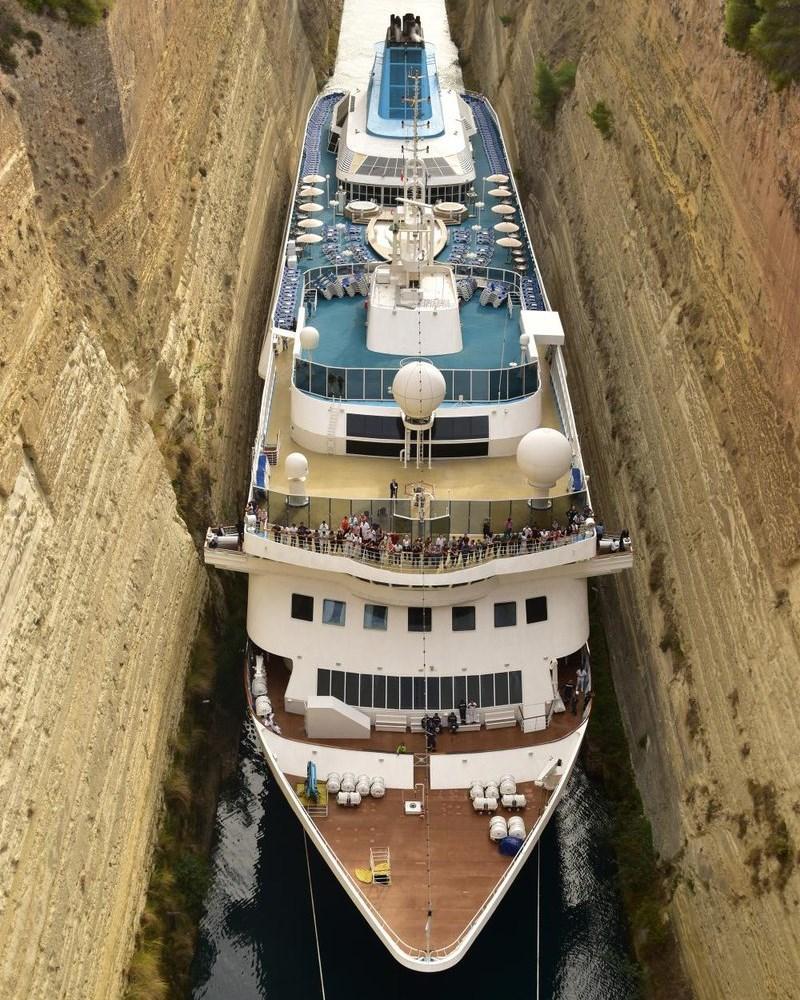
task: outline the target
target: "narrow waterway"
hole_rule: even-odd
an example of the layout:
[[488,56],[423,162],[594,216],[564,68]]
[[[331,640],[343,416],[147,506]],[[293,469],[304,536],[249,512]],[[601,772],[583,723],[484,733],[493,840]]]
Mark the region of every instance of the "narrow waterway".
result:
[[[497,986],[506,1000],[529,1000],[537,995],[537,858],[534,854],[470,952],[454,970],[432,975],[413,974],[394,962],[310,845],[309,856],[317,921],[315,931],[302,831],[278,789],[274,788],[250,725],[242,727],[239,768],[222,790],[216,818],[216,844],[212,859],[212,879],[193,969],[193,1000],[306,1000],[322,996],[316,946],[318,939],[326,1000],[417,998],[457,996],[481,984]],[[579,768],[541,844],[539,983],[541,1000],[627,1000],[638,995],[626,955],[624,930],[613,862],[607,844],[608,816],[598,790]],[[453,871],[453,879],[468,878],[470,873]]]

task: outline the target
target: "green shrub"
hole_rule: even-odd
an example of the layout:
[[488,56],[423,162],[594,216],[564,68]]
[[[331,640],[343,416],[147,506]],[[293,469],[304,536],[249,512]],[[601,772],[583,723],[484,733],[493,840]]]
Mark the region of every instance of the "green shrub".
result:
[[19,0],[20,4],[35,13],[40,14],[50,11],[56,11],[63,10],[70,23],[81,26],[87,26],[95,24],[102,18],[111,7],[113,0]]
[[577,65],[570,61],[563,61],[556,70],[554,75],[557,84],[562,94],[570,91],[574,88],[577,70]]
[[555,116],[561,99],[564,93],[570,91],[574,86],[577,66],[572,62],[563,61],[555,71],[551,70],[544,59],[540,58],[535,64],[535,117],[546,128],[552,128],[555,123]]
[[800,0],[726,0],[725,17],[726,41],[732,48],[751,54],[761,63],[774,86],[780,90],[792,82],[800,79]]
[[613,114],[606,104],[602,101],[597,101],[593,108],[587,113],[595,126],[601,134],[604,140],[610,139],[614,131],[614,123]]
[[196,853],[188,852],[181,855],[175,865],[174,873],[176,885],[183,895],[189,911],[198,915],[202,910],[203,902],[209,883],[209,866],[207,860]]
[[505,14],[500,14],[499,18],[504,27],[509,27],[513,22],[513,17],[509,15]]
[[744,51],[747,45],[751,28],[757,22],[760,15],[755,0],[727,0],[725,12],[725,21],[726,43],[731,47],[739,51]]

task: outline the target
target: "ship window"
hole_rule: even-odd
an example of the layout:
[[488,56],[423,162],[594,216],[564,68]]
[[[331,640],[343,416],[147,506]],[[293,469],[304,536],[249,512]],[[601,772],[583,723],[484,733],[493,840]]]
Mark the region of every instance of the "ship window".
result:
[[344,672],[339,670],[332,670],[331,675],[331,695],[339,700],[344,701],[345,689],[345,679]]
[[360,674],[360,682],[359,703],[361,707],[372,707],[372,697],[373,679],[371,674]]
[[382,708],[386,707],[386,676],[375,674],[373,680],[374,684],[373,693],[373,706],[376,708]]
[[397,709],[400,707],[399,686],[399,677],[395,676],[388,676],[387,682],[386,709]]
[[431,632],[431,607],[420,608],[408,607],[408,631],[417,632]]
[[413,680],[413,685],[414,709],[425,709],[425,677],[415,677]]
[[502,672],[495,675],[495,701],[496,705],[505,705],[509,704],[509,692],[508,673]]
[[526,599],[526,619],[527,623],[533,623],[546,621],[548,617],[546,596],[540,596]]
[[509,602],[499,602],[494,604],[494,623],[497,628],[516,626],[516,601]]
[[364,609],[364,628],[375,630],[387,630],[388,614],[388,607],[371,604],[365,604]]
[[346,617],[346,603],[330,599],[324,599],[323,604],[323,609],[322,620],[324,624],[344,626]]
[[317,695],[322,696],[326,696],[330,695],[331,679],[331,671],[328,669],[318,669],[317,674]]
[[475,630],[475,606],[467,606],[465,607],[452,607],[452,631],[470,631]]
[[295,619],[312,622],[313,616],[314,600],[312,596],[300,594],[292,594],[291,603],[291,617]]
[[409,710],[413,707],[412,688],[412,677],[400,677],[400,706],[402,710]]
[[359,674],[347,671],[345,682],[345,697],[344,699],[347,704],[357,706],[359,693]]
[[509,675],[509,704],[522,703],[522,688],[521,671],[511,671]]
[[480,704],[480,681],[478,675],[469,675],[467,678],[467,702],[473,701],[477,704]]
[[454,708],[453,695],[453,677],[443,677],[441,680],[441,689],[440,704],[442,709],[447,710]]
[[438,710],[440,705],[439,678],[433,677],[427,678],[427,709]]
[[454,705],[458,706],[462,700],[466,702],[467,686],[465,676],[456,676],[453,680],[453,695]]
[[494,697],[494,674],[482,674],[480,678],[481,698],[480,703],[482,707],[491,707],[495,704]]

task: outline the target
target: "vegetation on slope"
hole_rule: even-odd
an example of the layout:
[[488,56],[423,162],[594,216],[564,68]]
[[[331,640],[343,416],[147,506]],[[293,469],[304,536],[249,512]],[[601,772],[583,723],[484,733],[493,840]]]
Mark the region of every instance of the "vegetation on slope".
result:
[[[33,56],[39,53],[42,47],[42,37],[36,30],[25,31],[13,13],[8,2],[0,1],[0,71],[11,75],[15,74],[19,64],[19,55],[23,52],[29,56]],[[72,24],[79,26],[87,26],[95,24],[106,15],[114,0],[17,0],[19,5],[34,13],[56,17],[62,17]]]
[[21,5],[35,13],[56,16],[63,15],[72,24],[84,26],[95,24],[106,15],[112,4],[112,0],[18,0]]
[[610,139],[614,132],[614,118],[613,114],[606,104],[601,100],[596,102],[588,114],[593,123],[602,136],[604,140]]
[[750,54],[762,64],[776,89],[781,89],[800,78],[800,0],[726,0],[725,11],[726,43],[733,48]]
[[631,945],[642,970],[642,986],[645,995],[656,1000],[687,1000],[691,995],[680,963],[676,939],[667,909],[668,899],[667,873],[659,867],[654,849],[650,824],[645,814],[633,773],[626,735],[617,703],[599,602],[595,592],[590,601],[592,676],[594,695],[591,721],[586,738],[586,769],[591,776],[601,782],[611,815],[611,841],[618,868],[620,886],[631,935]]
[[557,109],[564,94],[572,90],[574,86],[576,73],[576,65],[568,61],[563,62],[553,71],[543,58],[538,58],[535,67],[535,116],[542,126],[549,129],[554,126]]

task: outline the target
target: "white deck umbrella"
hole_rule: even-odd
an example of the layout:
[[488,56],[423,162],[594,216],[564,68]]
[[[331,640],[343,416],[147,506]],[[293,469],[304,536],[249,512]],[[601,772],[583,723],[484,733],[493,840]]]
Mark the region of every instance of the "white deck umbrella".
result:
[[298,222],[298,226],[304,229],[316,229],[322,227],[324,223],[320,220],[311,218],[304,218]]
[[318,187],[310,186],[303,186],[299,192],[299,197],[304,198],[312,198],[317,197],[323,194],[324,190]]
[[516,232],[520,229],[519,225],[510,221],[503,221],[493,226],[494,230],[505,234]]
[[510,215],[515,214],[516,209],[512,206],[507,204],[500,204],[492,206],[491,211],[496,214],[505,215]]
[[309,202],[311,203],[304,203],[298,206],[298,210],[305,213],[315,213],[324,211],[323,206],[317,203]]
[[506,197],[511,197],[512,193],[508,188],[502,187],[497,187],[489,190],[488,194],[493,197],[503,198]]
[[323,175],[315,174],[310,174],[302,177],[302,184],[320,184],[325,182],[327,178]]
[[305,233],[297,237],[296,243],[305,244],[315,244],[321,242],[323,238],[321,235],[314,233]]
[[501,184],[505,184],[509,181],[509,176],[501,173],[495,173],[484,178],[487,182]]
[[522,247],[521,241],[513,237],[508,236],[506,237],[502,237],[496,241],[498,245],[510,249]]

